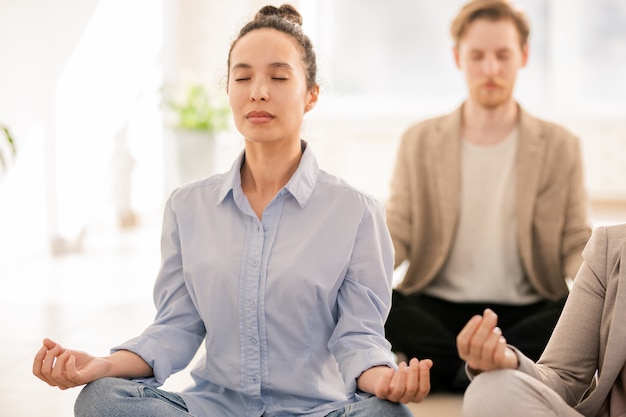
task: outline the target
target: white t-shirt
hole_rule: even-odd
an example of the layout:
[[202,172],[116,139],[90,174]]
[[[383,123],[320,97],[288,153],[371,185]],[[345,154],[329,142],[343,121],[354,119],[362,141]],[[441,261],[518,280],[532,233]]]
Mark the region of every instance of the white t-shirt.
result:
[[539,300],[540,296],[532,287],[525,274],[518,251],[515,207],[516,181],[515,164],[518,136],[518,131],[516,127],[506,139],[494,145],[476,145],[463,139],[461,153],[461,195],[459,223],[449,258],[438,276],[424,289],[424,293],[454,302],[490,302],[512,304],[526,304]]

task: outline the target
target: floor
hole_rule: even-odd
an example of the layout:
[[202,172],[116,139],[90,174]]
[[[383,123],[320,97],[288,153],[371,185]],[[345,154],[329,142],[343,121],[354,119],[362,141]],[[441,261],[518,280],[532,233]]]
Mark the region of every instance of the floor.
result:
[[[0,258],[0,324],[0,400],[3,415],[14,415],[22,417],[65,417],[73,415],[73,402],[79,390],[59,391],[36,379],[31,373],[32,359],[43,337],[50,337],[71,348],[84,350],[97,355],[105,355],[112,344],[133,336],[151,321],[154,310],[151,299],[152,282],[158,268],[160,221],[160,213],[140,217],[139,226],[123,231],[110,226],[88,232],[81,252],[54,257],[43,251],[12,259]],[[424,404],[411,404],[415,416],[455,417],[460,415],[461,396],[433,395]],[[596,217],[595,225],[626,222],[626,211],[620,210]],[[175,389],[187,383],[187,377],[183,374],[172,376],[165,387]]]
[[151,302],[151,283],[158,265],[158,228],[151,225],[122,233],[116,231],[94,233],[97,239],[90,238],[88,233],[82,253],[55,257],[40,252],[21,259],[3,260],[0,264],[0,280],[2,287],[0,302],[1,331],[0,336],[0,400],[4,414],[26,417],[45,416],[52,417],[73,415],[73,402],[79,390],[58,391],[37,379],[31,373],[32,359],[39,348],[43,337],[50,337],[67,346],[99,355],[105,355],[112,342],[128,338],[150,322],[154,309]]

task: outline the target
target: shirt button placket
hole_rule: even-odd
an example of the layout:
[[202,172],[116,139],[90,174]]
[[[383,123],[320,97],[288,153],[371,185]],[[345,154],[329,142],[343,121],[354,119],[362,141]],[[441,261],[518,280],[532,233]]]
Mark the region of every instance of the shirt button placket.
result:
[[[251,371],[249,379],[250,383],[257,386],[260,382],[260,378],[258,373],[261,369],[258,369],[259,364],[257,361],[261,358],[256,358],[249,369]],[[255,357],[259,354],[258,350],[258,340],[256,335],[249,333],[248,341],[250,349],[256,352],[254,355]],[[255,270],[252,274],[257,274],[259,273],[258,269],[260,265],[259,257],[262,255],[260,253],[255,257],[251,257],[249,260],[249,266]],[[256,308],[257,302],[254,298],[250,298],[246,301],[246,305],[252,314],[252,310]],[[262,243],[263,240],[263,227],[257,226],[258,237]],[[255,325],[254,328],[257,328],[258,322],[255,317]],[[260,388],[254,388],[255,391]],[[256,317],[256,314],[253,315]]]

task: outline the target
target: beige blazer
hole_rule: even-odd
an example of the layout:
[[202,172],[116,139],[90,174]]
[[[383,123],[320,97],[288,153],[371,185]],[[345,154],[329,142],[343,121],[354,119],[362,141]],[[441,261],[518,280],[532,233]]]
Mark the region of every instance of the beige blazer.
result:
[[[568,293],[565,277],[574,277],[582,262],[581,253],[591,234],[587,216],[588,203],[584,182],[580,147],[578,139],[560,126],[533,117],[520,108],[518,149],[516,159],[517,188],[516,193],[517,230],[519,253],[528,278],[539,294],[548,299],[557,300]],[[450,253],[458,221],[460,202],[460,163],[462,106],[450,114],[421,122],[409,128],[402,137],[391,182],[389,198],[386,203],[387,221],[394,244],[396,267],[404,260],[410,261],[404,278],[396,288],[403,293],[417,293],[437,275]]]
[[[626,394],[622,383],[615,384],[616,380],[623,381],[626,361],[626,224],[597,228],[583,253],[584,260],[560,318],[544,352],[536,364],[519,353],[520,370],[537,378],[552,388],[570,405],[585,416],[617,417],[626,415]],[[597,381],[593,378],[597,369]]]

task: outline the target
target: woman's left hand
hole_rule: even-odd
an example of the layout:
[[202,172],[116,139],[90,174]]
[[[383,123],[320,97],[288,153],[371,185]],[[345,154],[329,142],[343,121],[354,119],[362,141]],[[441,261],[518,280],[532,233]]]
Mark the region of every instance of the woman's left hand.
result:
[[430,390],[430,370],[433,364],[430,359],[420,360],[413,358],[407,363],[403,361],[398,366],[398,371],[386,366],[377,366],[364,371],[357,380],[357,384],[360,390],[376,395],[379,398],[394,402],[407,403],[412,402],[419,403],[426,397]]

